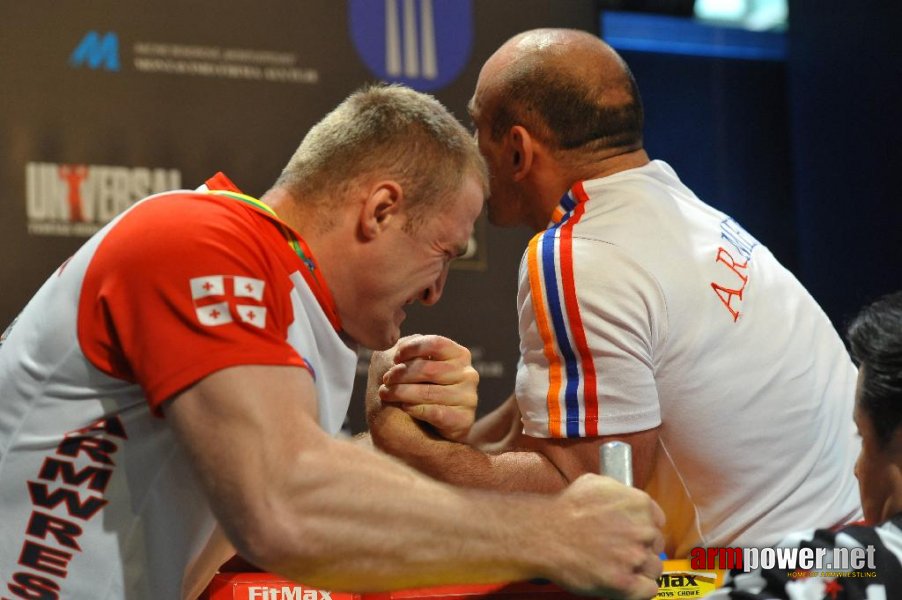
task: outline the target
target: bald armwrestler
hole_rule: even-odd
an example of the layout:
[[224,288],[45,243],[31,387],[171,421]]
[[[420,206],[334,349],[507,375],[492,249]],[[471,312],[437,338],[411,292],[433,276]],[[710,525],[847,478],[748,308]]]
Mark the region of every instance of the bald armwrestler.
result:
[[[582,474],[598,472],[598,446],[610,439],[624,439],[634,446],[635,481],[665,509],[667,553],[680,558],[699,545],[758,545],[776,542],[784,531],[802,525],[842,524],[861,515],[851,466],[859,446],[850,421],[856,370],[837,332],[813,298],[773,255],[735,220],[698,199],[667,163],[649,158],[642,141],[643,112],[637,84],[623,59],[599,38],[581,31],[542,29],[519,34],[502,45],[483,65],[469,108],[490,172],[489,220],[499,226],[525,225],[537,233],[524,252],[519,272],[520,361],[513,395],[496,411],[477,423],[463,445],[417,435],[416,427],[399,431],[383,425],[372,430],[375,444],[429,474],[455,484],[490,489],[556,492]],[[394,389],[396,366],[388,375],[381,397],[391,404],[420,403],[410,390]]]

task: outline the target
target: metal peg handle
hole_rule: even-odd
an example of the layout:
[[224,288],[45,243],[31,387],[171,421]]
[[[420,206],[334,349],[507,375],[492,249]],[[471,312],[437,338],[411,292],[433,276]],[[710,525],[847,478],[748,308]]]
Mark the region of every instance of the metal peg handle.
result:
[[633,479],[631,447],[628,443],[617,441],[611,441],[602,445],[600,451],[600,462],[601,474],[613,478],[622,483],[629,486],[633,486]]

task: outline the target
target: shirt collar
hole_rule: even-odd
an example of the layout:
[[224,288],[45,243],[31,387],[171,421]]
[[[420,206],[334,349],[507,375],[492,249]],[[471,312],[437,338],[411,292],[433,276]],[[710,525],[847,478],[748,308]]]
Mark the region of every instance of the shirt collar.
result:
[[548,228],[558,226],[564,222],[569,218],[576,206],[587,201],[589,197],[584,188],[583,181],[578,181],[563,195],[559,203],[555,208],[552,214]]

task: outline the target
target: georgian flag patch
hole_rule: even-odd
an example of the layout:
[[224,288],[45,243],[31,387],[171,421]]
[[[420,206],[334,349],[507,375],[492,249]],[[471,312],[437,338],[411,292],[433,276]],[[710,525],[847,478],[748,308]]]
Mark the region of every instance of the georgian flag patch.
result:
[[265,285],[263,280],[242,276],[210,275],[190,279],[191,296],[194,304],[198,321],[204,326],[217,326],[233,322],[236,318],[240,321],[262,329],[266,326],[267,308],[258,303],[262,302]]

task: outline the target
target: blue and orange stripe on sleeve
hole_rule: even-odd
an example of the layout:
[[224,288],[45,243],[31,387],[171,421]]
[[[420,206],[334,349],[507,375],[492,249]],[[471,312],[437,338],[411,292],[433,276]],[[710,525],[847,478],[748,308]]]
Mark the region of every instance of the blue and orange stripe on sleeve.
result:
[[554,337],[549,322],[542,291],[543,286],[539,265],[539,245],[543,240],[544,234],[538,234],[532,238],[528,247],[527,262],[531,293],[531,298],[538,329],[543,342],[543,352],[549,365],[549,389],[547,395],[547,405],[549,420],[549,436],[557,438],[562,437],[560,407],[558,400],[561,382],[561,367],[560,360],[554,347]]
[[[583,203],[589,198],[579,182],[561,201],[562,214],[554,213],[556,224],[534,238],[530,244],[527,257],[533,306],[544,347],[544,353],[549,363],[549,387],[546,400],[549,418],[549,434],[553,437],[597,436],[598,415],[597,380],[594,365],[580,314],[573,268],[573,249],[572,230],[584,213]],[[560,398],[562,386],[564,395],[562,408]],[[583,402],[579,401],[582,386]],[[580,428],[584,422],[584,433]]]
[[[580,181],[573,187],[572,192],[577,201],[571,217],[563,227],[561,233],[562,245],[566,242],[567,251],[561,253],[562,285],[570,323],[570,330],[582,372],[583,399],[585,431],[584,435],[590,437],[598,435],[598,408],[597,381],[593,357],[589,348],[578,302],[575,279],[573,274],[572,231],[574,226],[581,218],[585,211],[585,202],[589,199]],[[573,394],[578,393],[574,388]]]

